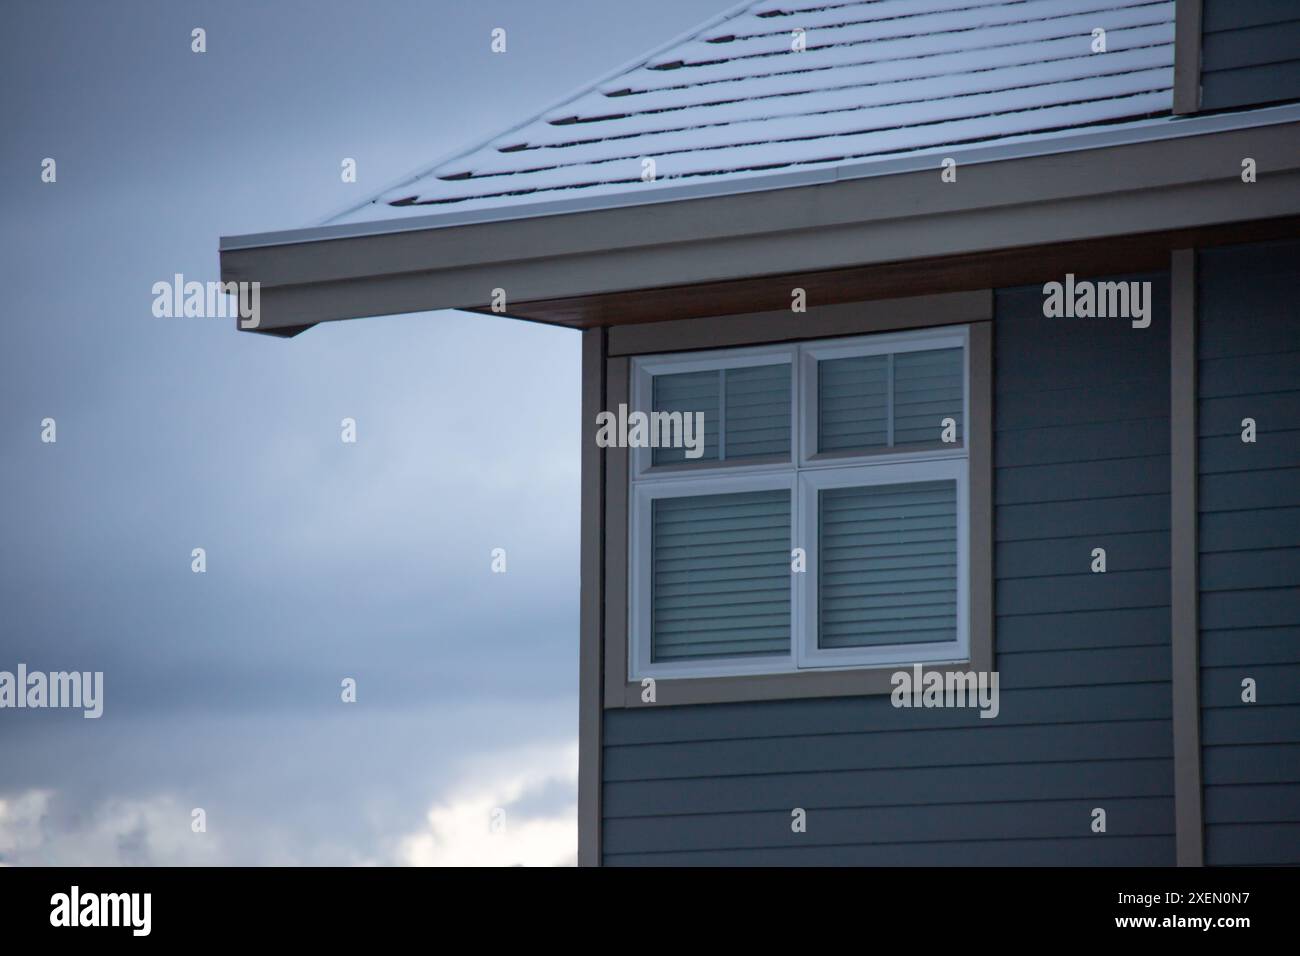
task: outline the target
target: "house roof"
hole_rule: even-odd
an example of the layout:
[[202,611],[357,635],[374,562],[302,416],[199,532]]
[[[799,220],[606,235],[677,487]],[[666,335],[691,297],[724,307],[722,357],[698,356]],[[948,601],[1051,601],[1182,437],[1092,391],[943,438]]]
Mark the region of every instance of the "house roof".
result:
[[[1167,114],[1172,107],[1174,3],[1142,0],[759,0],[742,5],[490,140],[428,169],[329,222],[360,223],[591,197],[646,201],[654,191],[697,182],[720,186],[783,171],[820,169],[933,152],[1052,137]],[[1093,52],[1095,30],[1104,30],[1105,53]],[[645,159],[654,160],[654,182],[645,182]],[[794,50],[798,30],[805,49]]]
[[[221,279],[261,285],[261,332],[287,336],[327,320],[452,308],[489,312],[505,290],[510,316],[582,329],[787,309],[793,285],[823,304],[1038,281],[1077,262],[1079,244],[1107,253],[1105,268],[1158,267],[1161,251],[1202,242],[1203,230],[1300,218],[1300,102],[1202,113],[1184,101],[1198,69],[1199,27],[1184,5],[1134,0],[751,0],[488,141],[429,166],[378,197],[312,228],[221,237]],[[1239,173],[1243,156],[1257,162],[1261,178],[1244,188]],[[957,178],[940,177],[941,159],[952,156],[961,167]],[[1182,104],[1174,113],[1175,46]],[[655,181],[643,182],[644,159],[655,159]],[[1094,53],[1095,31],[1105,31],[1105,52]],[[798,29],[807,48],[791,49]]]

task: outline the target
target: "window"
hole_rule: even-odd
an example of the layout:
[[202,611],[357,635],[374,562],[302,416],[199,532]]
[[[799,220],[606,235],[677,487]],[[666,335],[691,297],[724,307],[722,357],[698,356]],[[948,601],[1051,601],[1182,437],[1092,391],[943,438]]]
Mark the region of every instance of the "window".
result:
[[638,358],[632,364],[632,408],[698,417],[704,431],[693,447],[633,447],[630,452],[628,679],[733,676],[966,661],[969,656],[969,484],[965,430],[969,415],[969,329],[947,328],[758,348]]

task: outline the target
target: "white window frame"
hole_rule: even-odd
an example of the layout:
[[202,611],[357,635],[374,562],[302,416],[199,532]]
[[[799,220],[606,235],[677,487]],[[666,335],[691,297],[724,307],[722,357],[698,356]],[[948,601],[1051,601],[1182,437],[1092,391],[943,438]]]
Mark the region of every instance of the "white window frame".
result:
[[[720,352],[647,357],[634,360],[631,391],[632,403],[629,410],[651,411],[653,407],[653,378],[657,375],[720,370],[788,363],[796,376],[798,356],[795,346],[768,347],[727,349]],[[731,472],[737,470],[790,470],[798,455],[797,438],[799,432],[798,411],[799,403],[793,379],[791,385],[791,456],[785,460],[763,459],[741,459],[653,466],[653,448],[629,448],[630,470],[634,480],[653,476],[688,475],[692,477]],[[719,422],[709,422],[706,417],[705,429],[718,428]]]
[[[631,410],[652,410],[654,375],[786,363],[791,367],[791,453],[786,460],[761,459],[653,466],[653,448],[629,448],[628,679],[720,677],[908,666],[914,663],[963,662],[970,660],[969,480],[970,381],[969,326],[947,327],[780,345],[637,357],[631,361]],[[807,555],[807,572],[791,574],[791,652],[758,658],[652,663],[652,560],[651,545],[653,501],[660,498],[788,488],[791,494],[791,548],[802,547]],[[823,489],[951,479],[957,485],[957,640],[952,642],[827,649],[818,648],[818,492]],[[951,447],[817,452],[818,361],[829,359],[957,347],[963,349],[962,439]]]
[[[969,544],[969,500],[968,461],[964,458],[942,457],[927,460],[807,470],[799,475],[800,491],[796,500],[801,513],[799,523],[808,561],[807,573],[794,576],[806,578],[800,599],[803,627],[795,629],[800,638],[799,668],[867,667],[945,661],[953,662],[969,660],[968,566]],[[865,647],[824,649],[819,646],[819,492],[827,489],[893,485],[936,481],[956,482],[957,540],[957,637],[955,649],[952,642],[913,642]]]
[[725,475],[711,479],[693,477],[678,481],[652,481],[634,485],[630,510],[629,547],[632,555],[644,557],[639,563],[642,573],[633,572],[629,588],[630,634],[643,637],[632,640],[629,656],[630,680],[648,676],[657,678],[725,676],[790,672],[795,669],[795,623],[800,589],[794,573],[790,575],[791,618],[790,649],[786,654],[747,658],[692,661],[652,662],[652,586],[651,561],[653,501],[663,498],[763,491],[786,490],[790,496],[791,548],[795,539],[798,519],[794,471],[789,468],[785,471]]
[[[894,450],[886,446],[878,449],[819,451],[818,414],[802,415],[800,467],[841,464],[847,459],[866,459],[873,463],[880,463],[957,455],[966,457],[966,435],[969,425],[969,327],[959,326],[900,333],[888,333],[852,339],[809,343],[800,350],[800,375],[801,391],[796,406],[816,410],[819,393],[818,362],[828,360],[949,348],[963,348],[963,376],[962,423],[960,439],[952,448],[920,451],[916,449]],[[887,416],[892,420],[892,397]]]

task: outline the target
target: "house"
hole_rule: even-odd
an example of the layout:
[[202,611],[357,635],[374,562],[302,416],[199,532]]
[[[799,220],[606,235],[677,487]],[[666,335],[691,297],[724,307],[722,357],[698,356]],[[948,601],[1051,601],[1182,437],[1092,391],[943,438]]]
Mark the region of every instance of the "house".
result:
[[[1300,864],[1300,225],[1300,16],[1289,3],[1221,0],[760,0],[743,4],[478,147],[442,162],[322,227],[221,240],[222,279],[262,283],[260,332],[289,337],[320,321],[452,307],[579,329],[583,349],[580,852],[581,864]],[[660,418],[634,439],[631,414]],[[686,426],[702,419],[703,441],[687,441]]]

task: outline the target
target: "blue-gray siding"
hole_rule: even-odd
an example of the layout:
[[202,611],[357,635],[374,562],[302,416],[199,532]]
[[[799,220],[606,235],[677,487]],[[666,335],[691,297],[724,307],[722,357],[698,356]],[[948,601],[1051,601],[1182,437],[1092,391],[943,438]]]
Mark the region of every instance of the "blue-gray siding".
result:
[[[1300,243],[1292,241],[1206,250],[1199,258],[1199,419],[1202,730],[1207,864],[1300,864],[1300,315],[1295,311],[1300,280]],[[1257,443],[1243,443],[1241,421],[1248,417],[1257,420]],[[1245,677],[1257,681],[1258,703],[1244,703],[1240,698]]]
[[[1039,287],[999,292],[995,328],[995,507],[996,665],[1002,680],[1001,716],[981,720],[974,711],[893,709],[887,696],[608,710],[604,721],[603,851],[606,864],[1071,864],[1162,865],[1174,863],[1169,610],[1168,279],[1152,275],[1156,313],[1151,328],[1138,331],[1121,319],[1046,319]],[[1091,550],[1106,547],[1109,572],[1090,574]],[[807,833],[791,833],[790,812],[795,806],[807,810]],[[1090,832],[1093,807],[1107,810],[1107,833]]]
[[1217,109],[1296,99],[1300,99],[1300,4],[1293,0],[1204,0],[1202,42],[1202,109]]

